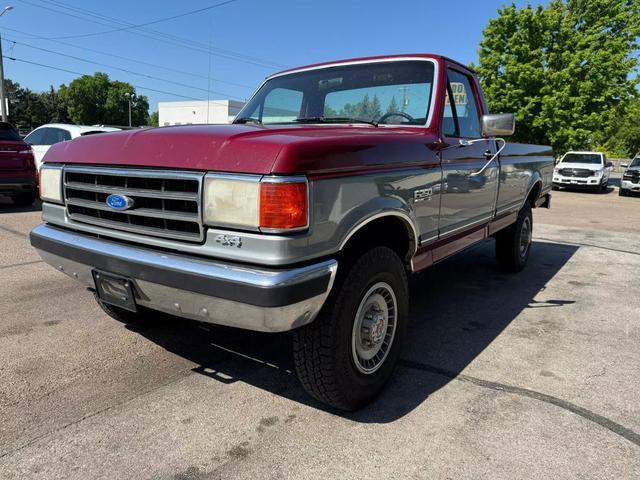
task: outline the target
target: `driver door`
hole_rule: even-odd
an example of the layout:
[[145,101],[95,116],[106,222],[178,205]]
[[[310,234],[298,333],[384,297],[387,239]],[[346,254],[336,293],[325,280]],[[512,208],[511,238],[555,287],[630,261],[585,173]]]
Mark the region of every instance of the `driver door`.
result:
[[494,214],[498,185],[499,164],[495,159],[483,170],[487,162],[496,151],[496,142],[492,140],[482,140],[469,144],[464,141],[481,139],[481,124],[482,104],[474,86],[474,80],[466,73],[450,65],[447,72],[447,92],[443,114],[442,135],[445,145],[441,152],[441,162],[443,174],[443,182],[439,222],[439,238],[456,234],[490,221]]

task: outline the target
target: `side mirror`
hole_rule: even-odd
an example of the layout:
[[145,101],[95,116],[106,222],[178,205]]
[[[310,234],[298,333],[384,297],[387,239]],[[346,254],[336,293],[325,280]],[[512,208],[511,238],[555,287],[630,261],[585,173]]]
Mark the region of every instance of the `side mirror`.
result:
[[615,165],[611,162],[607,162],[606,165],[607,168],[613,168],[614,166]]
[[485,137],[508,136],[513,135],[515,128],[515,114],[488,114],[482,116],[482,136]]
[[622,168],[628,168],[629,164],[627,163],[621,163],[620,166]]

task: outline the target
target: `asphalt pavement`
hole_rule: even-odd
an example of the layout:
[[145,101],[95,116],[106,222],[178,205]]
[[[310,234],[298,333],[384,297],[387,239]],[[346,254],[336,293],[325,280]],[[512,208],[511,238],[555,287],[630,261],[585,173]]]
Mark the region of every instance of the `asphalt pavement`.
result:
[[0,199],[0,479],[326,479],[330,478],[529,479],[640,479],[640,222],[640,197],[618,197],[615,187],[606,194],[554,191],[552,210],[534,210],[534,243],[528,267],[518,276],[496,271],[491,240],[411,278],[411,327],[400,365],[394,378],[377,401],[359,412],[347,415],[327,409],[305,395],[293,372],[289,334],[261,334],[199,324],[162,315],[142,326],[124,325],[106,316],[83,287],[42,262],[28,244],[28,231],[40,222],[38,208],[17,209]]

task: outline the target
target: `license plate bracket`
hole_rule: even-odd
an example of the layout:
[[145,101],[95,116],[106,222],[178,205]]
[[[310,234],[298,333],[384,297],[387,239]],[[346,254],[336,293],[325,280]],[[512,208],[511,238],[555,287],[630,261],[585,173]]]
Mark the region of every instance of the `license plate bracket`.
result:
[[92,271],[97,294],[100,299],[105,303],[119,307],[134,312],[138,311],[135,301],[133,286],[133,282],[129,278],[114,274],[97,270]]

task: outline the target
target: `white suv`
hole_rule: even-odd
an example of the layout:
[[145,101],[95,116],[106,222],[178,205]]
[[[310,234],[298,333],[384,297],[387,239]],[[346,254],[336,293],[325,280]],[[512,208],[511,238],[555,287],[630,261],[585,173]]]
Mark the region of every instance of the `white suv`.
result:
[[34,153],[36,166],[39,172],[43,157],[49,149],[51,145],[64,141],[71,140],[78,137],[91,134],[117,131],[121,130],[119,128],[99,126],[87,126],[68,124],[57,124],[45,124],[35,129],[24,138],[24,141],[30,145]]
[[553,188],[557,189],[560,187],[584,188],[606,192],[610,174],[613,164],[607,161],[605,154],[598,152],[567,152],[559,161],[554,169],[553,178]]

